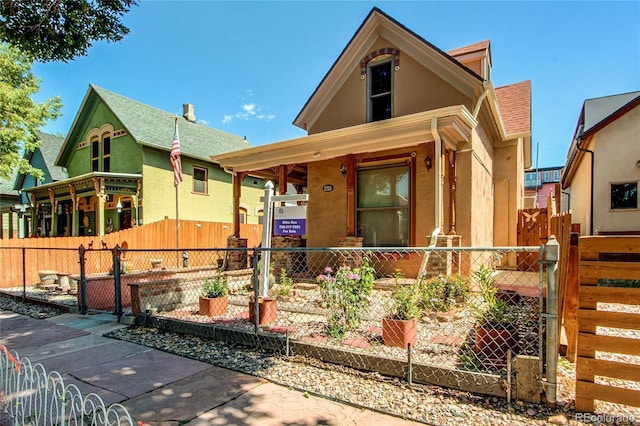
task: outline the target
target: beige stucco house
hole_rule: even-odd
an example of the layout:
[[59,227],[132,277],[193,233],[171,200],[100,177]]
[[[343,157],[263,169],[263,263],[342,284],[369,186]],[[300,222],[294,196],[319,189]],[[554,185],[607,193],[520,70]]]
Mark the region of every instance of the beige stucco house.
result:
[[597,235],[640,234],[640,206],[638,202],[638,187],[640,180],[640,145],[638,141],[640,130],[640,91],[586,100],[583,104],[572,143],[569,150],[562,182],[563,190],[570,192],[569,208],[572,212],[572,222],[581,224],[581,235]]
[[309,133],[303,137],[212,156],[226,170],[232,172],[237,189],[244,176],[251,175],[274,181],[280,194],[292,183],[300,193],[308,193],[306,245],[310,247],[333,246],[420,247],[428,245],[432,232],[439,227],[442,234],[459,236],[458,241],[465,246],[515,245],[517,210],[522,207],[524,170],[529,167],[531,158],[530,81],[497,88],[491,82],[492,59],[489,40],[445,53],[375,7],[368,15],[295,119],[294,124]]

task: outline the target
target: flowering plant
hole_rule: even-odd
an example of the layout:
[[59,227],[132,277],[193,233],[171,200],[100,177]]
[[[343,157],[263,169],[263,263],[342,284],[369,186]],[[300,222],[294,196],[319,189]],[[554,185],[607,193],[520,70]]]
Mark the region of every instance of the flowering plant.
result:
[[368,258],[364,256],[361,268],[352,269],[348,266],[341,266],[335,271],[330,267],[325,267],[324,271],[316,279],[320,289],[324,303],[329,311],[328,324],[329,334],[333,337],[343,337],[346,331],[356,329],[360,324],[363,315],[363,311],[367,308],[369,301],[368,297],[372,291],[375,271],[370,265]]

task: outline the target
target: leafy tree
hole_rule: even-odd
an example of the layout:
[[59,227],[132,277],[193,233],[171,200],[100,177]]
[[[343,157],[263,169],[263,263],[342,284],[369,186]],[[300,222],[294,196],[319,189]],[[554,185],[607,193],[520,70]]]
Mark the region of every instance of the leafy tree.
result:
[[40,80],[31,72],[33,62],[31,58],[16,48],[0,43],[0,177],[8,178],[13,170],[18,167],[19,172],[33,175],[36,179],[42,179],[43,172],[29,165],[27,161],[22,157],[25,152],[31,152],[39,146],[39,141],[37,133],[46,120],[54,120],[58,117],[61,104],[60,97],[55,97],[37,105],[30,97],[39,91]]
[[68,61],[78,56],[85,56],[92,43],[99,40],[120,41],[130,30],[120,22],[121,17],[137,4],[137,0],[0,0],[0,41],[16,46],[36,59],[44,62],[55,61]]

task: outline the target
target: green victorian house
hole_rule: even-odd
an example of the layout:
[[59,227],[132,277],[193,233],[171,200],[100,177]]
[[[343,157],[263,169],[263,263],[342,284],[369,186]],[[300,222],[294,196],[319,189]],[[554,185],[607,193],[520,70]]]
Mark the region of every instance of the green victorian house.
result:
[[[68,175],[66,179],[22,189],[27,194],[33,217],[32,229],[39,229],[43,236],[64,236],[103,235],[107,233],[169,218],[218,222],[234,222],[234,208],[228,201],[233,191],[231,175],[209,158],[212,151],[222,153],[250,147],[245,138],[214,129],[196,122],[193,105],[185,104],[182,118],[96,86],[90,85],[68,134],[57,154],[55,165],[64,169]],[[242,183],[243,195],[237,221],[248,223],[259,223],[262,211],[259,199],[263,192],[263,181],[246,175]],[[180,140],[183,181],[175,190],[170,154],[176,123]]]

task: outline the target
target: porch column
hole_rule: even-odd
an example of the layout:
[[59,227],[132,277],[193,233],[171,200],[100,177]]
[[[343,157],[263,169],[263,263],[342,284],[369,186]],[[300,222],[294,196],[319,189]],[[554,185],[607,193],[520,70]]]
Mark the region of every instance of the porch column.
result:
[[138,219],[138,196],[136,195],[132,195],[132,201],[133,211],[135,212],[135,216],[134,227],[135,227],[139,226]]
[[448,152],[448,165],[449,187],[449,232],[447,232],[451,235],[456,235],[456,206],[455,202],[456,192],[456,153],[452,148]]
[[74,185],[69,185],[69,190],[71,198],[72,205],[71,212],[72,217],[71,220],[71,229],[70,236],[79,236],[79,221],[78,206],[78,202],[76,194]]
[[233,231],[234,235],[238,238],[240,237],[240,224],[239,220],[241,193],[241,186],[242,182],[247,175],[247,172],[234,172],[232,176],[233,196]]
[[356,235],[355,224],[355,211],[356,207],[355,194],[355,156],[349,153],[346,157],[346,171],[347,169],[346,178],[347,204],[347,237],[353,237]]
[[49,191],[49,198],[51,206],[51,228],[49,236],[54,237],[57,233],[57,202],[55,199],[55,194],[52,188],[49,188],[48,193]]
[[95,218],[96,235],[102,238],[105,232],[104,228],[105,226],[104,213],[105,207],[106,195],[104,191],[104,177],[99,179],[94,179],[94,184],[98,201],[98,205],[96,209],[96,220]]
[[288,179],[287,166],[285,165],[280,165],[278,168],[278,179],[279,191],[279,195],[286,195],[287,191]]
[[135,212],[135,227],[140,226],[140,218],[139,209],[141,182],[138,180],[136,184],[136,192],[134,196],[132,196],[133,203]]

